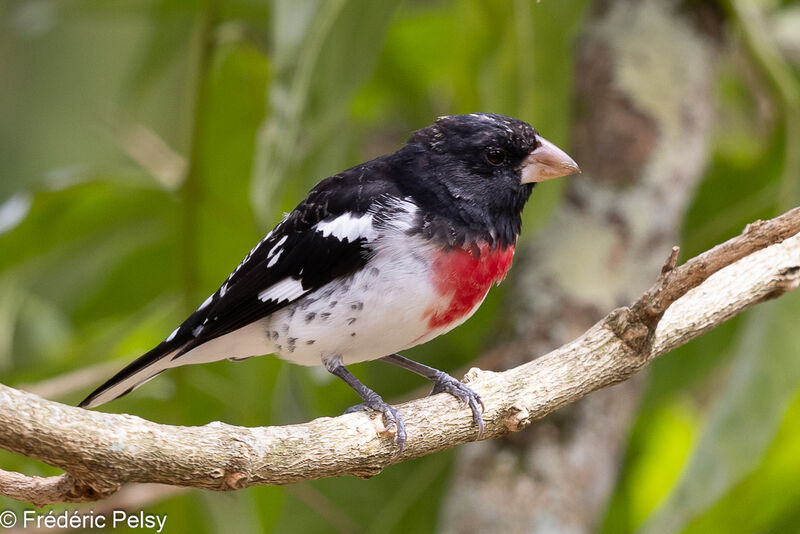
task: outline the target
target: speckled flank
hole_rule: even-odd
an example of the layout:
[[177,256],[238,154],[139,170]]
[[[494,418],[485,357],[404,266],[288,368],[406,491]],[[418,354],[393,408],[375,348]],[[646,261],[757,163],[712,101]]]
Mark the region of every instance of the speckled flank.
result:
[[437,335],[448,329],[442,328],[432,334],[424,314],[426,310],[435,303],[431,299],[441,300],[427,275],[431,267],[432,250],[423,242],[420,246],[421,252],[413,256],[401,255],[402,248],[394,246],[385,251],[378,246],[374,254],[371,267],[325,289],[326,297],[320,291],[312,293],[274,315],[265,329],[279,323],[281,335],[279,340],[271,339],[278,356],[303,365],[319,365],[324,357],[340,354],[345,364],[377,358],[401,350],[420,337]]
[[[479,305],[491,285],[502,277],[510,264],[513,251],[485,248],[478,257],[464,251],[454,254],[449,263],[435,250],[421,246],[417,254],[410,256],[376,250],[372,266],[349,278],[307,295],[260,322],[262,342],[252,334],[248,343],[250,354],[225,351],[226,356],[238,358],[256,354],[270,353],[302,365],[319,365],[324,357],[339,355],[346,364],[378,358],[428,340],[448,331],[466,320]],[[446,273],[465,269],[459,287],[452,286],[454,278]],[[369,291],[364,290],[364,285],[371,286]]]
[[[472,256],[465,250],[453,256],[455,263],[444,265],[440,251],[422,237],[413,246],[414,254],[408,254],[408,234],[404,232],[386,232],[374,244],[369,267],[307,294],[262,320],[204,344],[191,354],[192,363],[226,358],[237,359],[271,353],[301,365],[320,365],[323,358],[339,354],[345,364],[378,358],[421,343],[448,331],[468,318],[477,307],[491,284],[505,273],[512,254],[507,250],[494,254],[488,249],[482,252],[474,273],[477,278],[466,276],[468,287],[443,287],[452,278],[441,270],[465,268],[475,262]],[[285,278],[281,283],[274,285],[260,297],[279,298],[300,292],[300,284]],[[401,239],[405,246],[399,246],[395,239]]]

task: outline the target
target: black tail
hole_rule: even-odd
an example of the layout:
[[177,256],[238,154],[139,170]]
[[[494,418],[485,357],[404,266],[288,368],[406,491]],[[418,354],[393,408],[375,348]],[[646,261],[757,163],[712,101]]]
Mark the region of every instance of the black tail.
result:
[[180,350],[181,345],[165,341],[132,362],[121,370],[99,387],[80,403],[78,407],[92,408],[125,395],[172,366],[172,355]]

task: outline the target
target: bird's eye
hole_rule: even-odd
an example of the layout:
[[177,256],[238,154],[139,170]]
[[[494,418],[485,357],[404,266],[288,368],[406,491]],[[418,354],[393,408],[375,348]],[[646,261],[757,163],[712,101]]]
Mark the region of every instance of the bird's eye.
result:
[[493,147],[486,150],[485,155],[486,159],[490,164],[495,165],[500,165],[505,162],[506,158],[506,154],[504,150],[499,148]]

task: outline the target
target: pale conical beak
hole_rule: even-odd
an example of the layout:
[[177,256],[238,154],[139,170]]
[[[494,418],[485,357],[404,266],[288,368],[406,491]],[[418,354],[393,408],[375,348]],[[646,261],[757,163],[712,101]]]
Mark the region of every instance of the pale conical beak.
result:
[[541,182],[554,178],[580,173],[580,169],[574,160],[551,142],[537,135],[538,146],[525,158],[521,171],[521,184]]

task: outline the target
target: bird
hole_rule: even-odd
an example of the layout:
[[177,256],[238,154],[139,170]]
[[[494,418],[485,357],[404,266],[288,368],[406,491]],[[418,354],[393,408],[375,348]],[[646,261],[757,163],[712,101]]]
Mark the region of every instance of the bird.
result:
[[324,179],[249,252],[217,290],[159,344],[119,371],[78,405],[88,409],[121,397],[170,368],[227,359],[233,361],[270,354],[302,366],[320,366],[346,382],[363,401],[346,411],[371,410],[383,415],[385,431],[394,430],[394,440],[402,451],[407,437],[403,415],[350,373],[347,365],[378,359],[419,374],[433,382],[432,394],[448,392],[470,408],[480,436],[484,429],[482,398],[469,387],[446,373],[403,356],[399,353],[448,332],[466,321],[478,309],[492,285],[501,283],[511,265],[522,222],[521,213],[537,182],[581,172],[574,160],[524,121],[495,113],[440,116],[432,125],[413,132],[407,143],[395,152],[371,160]]

